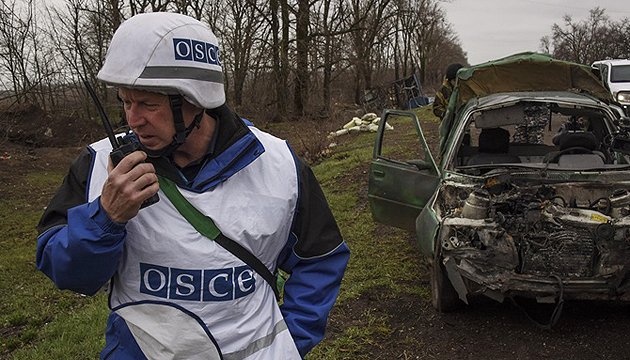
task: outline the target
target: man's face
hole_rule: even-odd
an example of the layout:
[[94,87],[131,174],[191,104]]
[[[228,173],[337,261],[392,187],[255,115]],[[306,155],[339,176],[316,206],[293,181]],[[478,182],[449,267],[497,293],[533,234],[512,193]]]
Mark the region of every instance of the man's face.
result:
[[168,96],[156,93],[139,90],[119,88],[119,96],[123,103],[127,121],[131,129],[137,136],[140,142],[147,148],[151,150],[158,150],[170,144],[175,133],[172,114],[169,103]]

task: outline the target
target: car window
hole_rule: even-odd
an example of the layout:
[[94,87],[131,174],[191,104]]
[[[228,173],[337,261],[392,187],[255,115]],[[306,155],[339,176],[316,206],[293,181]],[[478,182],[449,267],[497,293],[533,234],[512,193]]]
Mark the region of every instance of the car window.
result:
[[611,73],[611,82],[630,82],[630,65],[615,65],[617,66],[612,66]]
[[394,116],[389,116],[386,129],[383,134],[381,153],[381,157],[390,160],[403,163],[407,163],[414,160],[429,160],[424,158],[424,151],[419,141],[415,121],[412,117]]

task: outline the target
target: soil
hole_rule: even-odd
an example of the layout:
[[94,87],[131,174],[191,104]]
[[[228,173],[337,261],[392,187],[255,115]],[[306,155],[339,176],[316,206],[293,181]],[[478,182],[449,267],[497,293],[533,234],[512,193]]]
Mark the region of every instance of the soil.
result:
[[[630,359],[626,346],[630,332],[630,315],[627,304],[601,301],[566,301],[560,321],[550,330],[544,330],[537,326],[517,307],[510,303],[499,303],[486,298],[474,298],[469,306],[457,312],[442,315],[431,308],[430,299],[407,295],[393,295],[385,288],[371,288],[354,301],[347,301],[334,308],[329,319],[326,337],[332,340],[351,325],[362,325],[361,320],[366,313],[387,319],[390,331],[381,332],[363,350],[349,349],[338,357],[345,359]],[[27,108],[18,113],[0,115],[0,129],[5,129],[0,138],[0,196],[15,195],[12,190],[30,171],[61,171],[66,168],[84,145],[103,132],[97,124],[72,122],[68,119],[53,120],[34,108]],[[553,309],[547,305],[522,303],[541,322],[547,322]],[[342,181],[361,182],[367,188],[367,163]],[[423,126],[428,142],[435,144],[438,138],[436,123],[427,123]],[[43,190],[39,193],[23,194],[35,202],[44,204],[52,190]],[[424,287],[430,288],[428,271],[418,276]],[[391,229],[378,224],[377,232],[385,237]],[[296,123],[293,128],[299,133],[299,127],[313,126],[306,123]],[[364,190],[359,207],[367,207]],[[291,142],[291,134],[278,134],[285,137]],[[298,152],[310,150],[306,144]],[[301,139],[294,137],[295,143],[300,144]],[[417,254],[413,260],[423,261]],[[325,137],[326,131],[321,131],[320,136]],[[413,241],[413,235],[409,233],[409,241]],[[323,137],[319,142],[326,143]]]

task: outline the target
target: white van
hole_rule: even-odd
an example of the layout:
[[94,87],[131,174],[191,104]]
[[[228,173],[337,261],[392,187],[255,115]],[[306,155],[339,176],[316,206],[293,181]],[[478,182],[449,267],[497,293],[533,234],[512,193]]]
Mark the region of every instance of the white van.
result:
[[621,104],[626,114],[630,116],[630,59],[612,59],[610,60],[603,60],[597,61],[592,64],[592,67],[599,69],[601,78],[611,92],[615,100]]

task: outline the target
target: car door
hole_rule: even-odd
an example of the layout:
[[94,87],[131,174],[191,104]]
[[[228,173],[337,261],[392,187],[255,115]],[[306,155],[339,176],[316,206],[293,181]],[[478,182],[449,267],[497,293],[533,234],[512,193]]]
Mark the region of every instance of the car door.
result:
[[415,219],[435,191],[439,181],[440,173],[431,154],[417,117],[415,113],[397,110],[387,109],[383,113],[377,134],[369,174],[368,199],[374,220],[389,225],[413,231],[415,227]]

